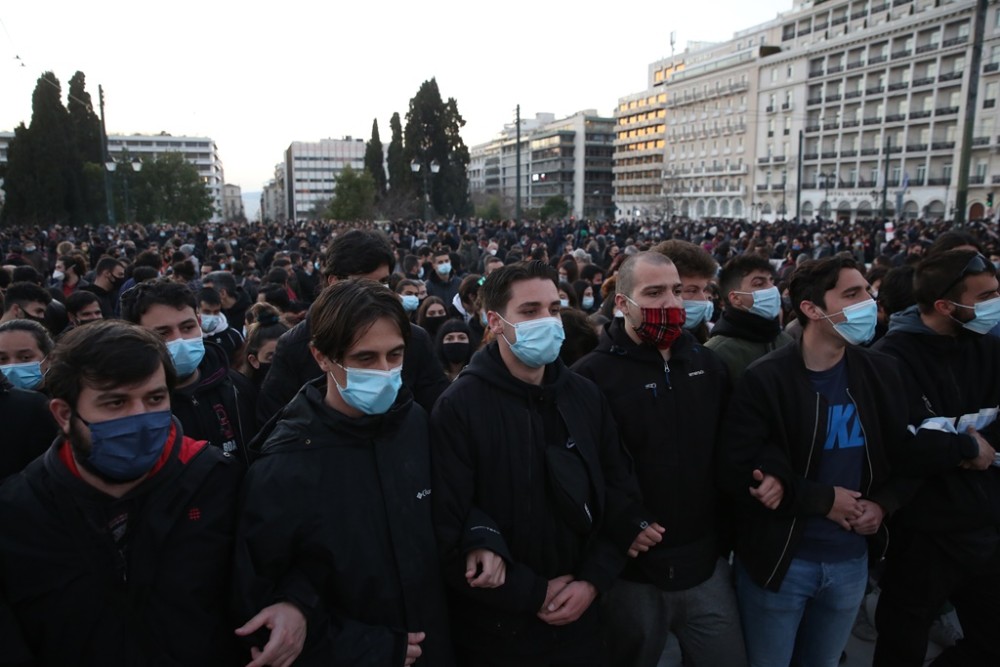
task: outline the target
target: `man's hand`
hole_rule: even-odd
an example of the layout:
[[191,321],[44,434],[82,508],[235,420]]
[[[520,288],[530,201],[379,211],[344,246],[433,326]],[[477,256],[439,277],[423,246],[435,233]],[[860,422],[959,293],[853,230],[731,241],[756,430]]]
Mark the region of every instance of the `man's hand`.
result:
[[407,640],[406,657],[405,655],[404,667],[410,667],[422,654],[422,650],[419,644],[424,640],[426,636],[424,632],[418,632],[416,633],[408,633]]
[[641,531],[630,546],[627,553],[630,557],[635,558],[642,552],[646,552],[652,547],[661,542],[665,529],[657,523],[654,522]]
[[488,549],[477,549],[466,555],[467,568],[465,576],[471,587],[488,588],[496,588],[502,586],[505,581],[506,566],[503,558]]
[[585,612],[596,598],[597,594],[596,588],[588,582],[578,580],[570,583],[559,593],[552,600],[543,610],[538,613],[538,617],[548,624],[557,626],[566,625],[575,621]]
[[264,627],[270,629],[270,636],[263,650],[256,646],[251,648],[251,661],[246,667],[289,667],[296,659],[302,650],[306,636],[307,624],[304,615],[295,605],[287,602],[280,602],[265,608],[241,627],[235,631],[238,636],[245,637]]
[[860,492],[847,489],[839,486],[834,486],[835,496],[833,505],[827,515],[827,518],[837,523],[847,531],[851,531],[852,527],[851,522],[860,518],[864,512],[859,500],[862,494]]
[[976,458],[963,461],[959,466],[969,470],[986,470],[992,465],[996,453],[994,448],[990,444],[974,427],[970,426],[967,429],[967,433],[973,437],[979,446],[979,453]]
[[873,501],[863,499],[858,501],[861,507],[863,512],[860,518],[853,520],[849,522],[854,532],[864,536],[875,534],[878,530],[884,518],[884,511],[879,504]]
[[783,498],[783,487],[781,482],[775,477],[769,474],[765,474],[759,469],[755,469],[752,474],[754,480],[756,484],[749,488],[750,495],[755,498],[767,508],[772,510],[777,509]]
[[568,574],[549,580],[546,593],[545,599],[539,613],[544,613],[553,600],[567,585],[573,581],[573,576]]

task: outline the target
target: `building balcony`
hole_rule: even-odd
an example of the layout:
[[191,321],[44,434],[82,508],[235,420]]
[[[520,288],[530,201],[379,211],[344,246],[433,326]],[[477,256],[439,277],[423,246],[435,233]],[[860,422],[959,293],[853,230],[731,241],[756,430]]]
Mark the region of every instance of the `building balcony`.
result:
[[969,175],[968,181],[970,185],[981,185],[985,183],[985,175]]
[[865,118],[863,121],[863,125],[867,126],[870,125],[876,125],[882,123],[882,119],[877,117],[870,118]]
[[855,20],[865,18],[867,15],[867,10],[863,10],[854,13],[850,15],[850,20]]
[[906,89],[910,85],[909,82],[903,81],[899,82],[893,83],[888,86],[888,91],[893,91]]
[[772,113],[775,111],[775,107],[773,106],[769,106],[765,108],[766,113]]
[[957,45],[962,44],[968,41],[968,36],[959,36],[942,41],[941,47],[946,48]]
[[758,158],[757,163],[760,165],[767,164],[769,163],[771,159],[769,156],[764,156],[766,157],[762,157]]
[[813,78],[820,77],[824,75],[824,70],[820,68],[821,69],[816,69],[810,70],[808,74],[809,78]]
[[805,129],[807,133],[808,132],[818,132],[821,128],[822,127],[818,124],[810,124],[812,125],[807,125]]
[[924,143],[920,143],[916,144],[908,144],[906,147],[906,152],[924,152],[929,149],[929,145]]
[[861,60],[848,63],[847,68],[849,70],[860,68],[865,66],[865,61]]
[[885,116],[885,122],[888,123],[898,122],[906,120],[906,114],[893,114]]
[[930,43],[924,45],[918,46],[915,50],[915,54],[920,54],[928,52],[933,51],[939,48],[939,44]]
[[932,110],[921,110],[917,111],[910,112],[909,117],[910,120],[914,120],[918,119],[927,118],[932,116]]
[[841,65],[836,65],[827,67],[827,74],[835,74],[843,71],[844,67]]
[[821,153],[821,159],[825,160],[829,160],[836,159],[837,155],[837,151],[827,151]]
[[864,178],[858,180],[856,187],[860,188],[869,187],[873,187],[876,185],[876,181],[873,179],[862,179]]
[[831,26],[835,26],[843,24],[848,21],[848,16],[845,15],[843,16],[833,18],[831,22]]
[[992,184],[1000,184],[1000,175],[993,175],[991,179]]
[[927,182],[928,186],[945,186],[950,185],[950,178],[930,178]]
[[852,90],[854,91],[849,91],[844,94],[844,99],[847,100],[857,98],[863,94],[863,90]]
[[755,189],[759,192],[763,192],[768,190],[770,185],[766,184],[757,184]]
[[903,146],[896,145],[892,145],[887,148],[887,152],[890,154],[901,153],[903,152]]
[[912,51],[907,49],[901,49],[903,50],[896,51],[892,53],[892,58],[897,59],[904,58],[912,55]]
[[783,111],[787,111],[791,109],[793,105],[789,102],[787,102],[782,104],[781,108]]
[[841,100],[842,96],[842,95],[838,93],[834,93],[836,94],[827,95],[825,99],[827,103],[828,102],[836,102]]
[[956,80],[960,80],[963,75],[963,71],[952,71],[954,72],[944,73],[938,76],[938,82],[944,82]]
[[829,123],[825,123],[822,128],[826,131],[838,129],[839,127],[839,123],[837,122],[833,122]]
[[920,87],[928,85],[932,85],[935,81],[934,77],[921,77],[912,81],[912,87]]
[[782,155],[780,156],[774,156],[773,158],[773,162],[776,163],[782,163],[786,162],[787,158],[786,156]]
[[878,56],[870,57],[867,64],[871,65],[877,64],[888,61],[888,57],[884,55],[880,55]]
[[979,147],[988,146],[990,142],[990,137],[974,137],[972,140],[972,146]]
[[876,87],[869,88],[865,90],[865,94],[872,95],[883,93],[885,90],[884,86],[874,86]]
[[876,6],[871,9],[872,14],[879,13],[883,11],[887,11],[890,6],[888,2],[878,6]]
[[996,100],[994,99],[986,99],[983,103],[983,108],[994,108],[996,105]]
[[984,73],[990,73],[1000,71],[1000,62],[992,62],[986,64],[983,69]]
[[850,128],[857,127],[862,123],[858,120],[846,120],[842,122],[842,128]]
[[810,161],[819,159],[819,153],[814,152],[812,153],[805,153],[803,159],[807,161]]
[[820,96],[821,97],[816,97],[810,98],[807,100],[807,104],[811,106],[820,104],[823,102],[823,98]]
[[930,145],[932,150],[952,150],[955,148],[956,142],[952,141],[946,141],[942,142],[934,142]]
[[949,115],[958,113],[960,107],[955,106],[951,107],[947,107],[939,108],[935,109],[935,116]]
[[860,151],[862,156],[874,156],[880,154],[880,149],[877,147],[871,147],[867,148],[864,148]]
[[848,158],[855,157],[859,154],[857,150],[845,150],[840,152],[840,158]]

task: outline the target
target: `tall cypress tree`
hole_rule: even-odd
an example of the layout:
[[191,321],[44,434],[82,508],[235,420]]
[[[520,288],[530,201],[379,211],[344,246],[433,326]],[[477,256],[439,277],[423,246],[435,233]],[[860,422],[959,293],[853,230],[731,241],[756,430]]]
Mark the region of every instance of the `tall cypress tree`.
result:
[[387,182],[386,176],[382,143],[379,134],[377,119],[373,119],[371,140],[366,144],[365,161],[365,170],[371,175],[375,185],[376,199],[380,199],[385,195]]
[[387,160],[389,176],[389,187],[397,192],[405,190],[411,182],[410,168],[404,155],[402,126],[399,113],[395,111],[390,120],[391,138],[387,153]]

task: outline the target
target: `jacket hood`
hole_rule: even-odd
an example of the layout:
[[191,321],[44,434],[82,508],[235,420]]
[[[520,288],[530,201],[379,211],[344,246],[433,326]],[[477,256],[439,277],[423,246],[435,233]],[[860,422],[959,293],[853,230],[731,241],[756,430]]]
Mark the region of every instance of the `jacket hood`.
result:
[[[616,318],[604,325],[596,351],[622,356],[645,362],[663,363],[663,358],[659,351],[653,345],[646,343],[638,344],[629,337],[625,328],[626,324],[623,318]],[[670,347],[671,359],[686,359],[690,354],[696,342],[696,338],[686,329],[682,334]]]
[[221,346],[207,339],[203,339],[205,350],[205,355],[198,367],[200,374],[199,380],[192,385],[175,390],[179,395],[194,395],[217,386],[227,378],[229,369],[227,354]]
[[259,454],[264,456],[281,451],[297,451],[323,446],[351,447],[366,446],[373,438],[398,429],[403,424],[414,404],[412,395],[406,387],[401,387],[393,404],[385,414],[349,417],[325,404],[326,390],[326,377],[322,376],[304,385],[280,414]]
[[891,335],[899,333],[916,333],[932,335],[940,335],[925,324],[923,322],[920,316],[918,305],[914,305],[891,315],[887,335]]
[[781,333],[781,325],[777,319],[769,320],[754,314],[739,310],[731,306],[726,306],[718,322],[711,330],[711,337],[722,336],[739,338],[761,343],[772,343]]
[[537,398],[541,397],[554,399],[558,390],[566,382],[568,370],[560,358],[545,367],[542,385],[534,385],[524,382],[513,376],[507,368],[500,354],[498,342],[494,341],[475,354],[466,368],[462,371],[462,375],[474,375],[511,394],[523,398]]

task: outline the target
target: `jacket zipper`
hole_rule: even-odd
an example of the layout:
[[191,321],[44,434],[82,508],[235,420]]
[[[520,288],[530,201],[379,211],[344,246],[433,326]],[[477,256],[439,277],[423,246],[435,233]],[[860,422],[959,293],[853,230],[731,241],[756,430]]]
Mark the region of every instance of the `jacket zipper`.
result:
[[858,420],[865,443],[865,447],[866,459],[868,464],[869,474],[869,481],[865,492],[865,496],[869,496],[871,491],[874,477],[874,473],[867,436],[859,407],[849,389],[846,390],[847,394],[855,408]]
[[667,361],[664,361],[664,368],[665,380],[666,386],[668,390],[672,390],[672,385],[670,379],[670,371],[669,366]]
[[[777,562],[774,567],[765,584],[765,588],[770,585],[786,555],[794,532],[798,517],[794,517],[791,525],[782,551]],[[809,453],[805,474],[808,475],[812,457],[815,450],[816,437],[818,430],[818,421],[820,405],[820,394],[816,392],[816,408],[814,418],[814,430]]]

